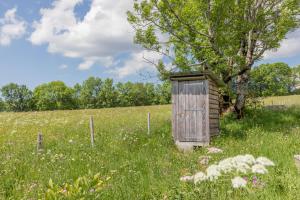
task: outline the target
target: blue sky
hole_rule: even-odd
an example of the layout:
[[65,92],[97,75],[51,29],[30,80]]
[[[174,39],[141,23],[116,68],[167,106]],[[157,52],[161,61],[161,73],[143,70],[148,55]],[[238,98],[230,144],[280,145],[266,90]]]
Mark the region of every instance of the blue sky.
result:
[[[126,11],[132,8],[132,0],[115,1],[111,0],[34,0],[30,1],[18,0],[5,0],[0,2],[0,87],[11,82],[28,85],[31,89],[39,84],[56,80],[62,80],[71,86],[78,82],[81,82],[90,76],[97,76],[103,78],[110,77],[117,81],[147,81],[156,82],[157,78],[148,78],[147,74],[156,74],[154,67],[144,62],[143,57],[155,60],[162,57],[148,52],[133,44],[132,40],[134,32],[126,20]],[[283,41],[282,46],[277,52],[268,52],[265,59],[258,63],[283,61],[292,66],[300,64],[300,31],[298,30],[293,33],[289,34],[287,39]]]

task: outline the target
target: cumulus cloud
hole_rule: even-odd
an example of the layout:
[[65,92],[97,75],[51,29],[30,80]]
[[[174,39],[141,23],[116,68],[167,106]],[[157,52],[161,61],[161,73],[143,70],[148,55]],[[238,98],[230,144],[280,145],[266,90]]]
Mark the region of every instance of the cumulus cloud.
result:
[[75,7],[83,3],[83,0],[57,0],[52,3],[51,8],[44,8],[40,10],[41,18],[33,24],[34,30],[29,39],[34,45],[48,44],[48,51],[51,53],[57,53],[72,58],[81,58],[82,62],[78,67],[79,70],[87,70],[97,63],[107,66],[113,65],[115,59],[119,54],[132,52],[134,58],[139,50],[133,45],[133,36],[134,32],[127,20],[126,11],[132,9],[132,0],[113,1],[105,0],[92,0],[89,11],[86,14],[81,20],[76,17]]
[[138,73],[139,72],[142,70],[147,68],[148,69],[155,70],[155,66],[151,63],[155,63],[158,60],[162,58],[162,55],[161,55],[157,53],[144,50],[144,51],[133,53],[128,60],[126,60],[123,66],[113,70],[110,72],[116,75],[120,78],[123,78],[129,75]]
[[281,58],[291,57],[296,55],[300,54],[300,47],[299,43],[300,39],[300,29],[298,29],[293,32],[289,33],[287,36],[287,38],[282,41],[279,49],[273,51],[269,51],[265,53],[264,59]]
[[16,15],[17,9],[18,8],[14,8],[6,11],[3,18],[0,18],[0,45],[5,46],[6,46],[10,45],[12,40],[20,38],[25,34],[26,30],[26,22],[20,18]]

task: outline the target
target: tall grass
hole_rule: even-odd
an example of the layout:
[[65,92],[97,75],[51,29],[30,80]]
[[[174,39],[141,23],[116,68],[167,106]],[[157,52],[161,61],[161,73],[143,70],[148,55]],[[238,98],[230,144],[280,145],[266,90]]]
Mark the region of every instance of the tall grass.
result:
[[264,104],[267,105],[280,105],[291,106],[300,105],[300,95],[291,95],[289,96],[282,96],[268,97],[264,99],[263,100]]
[[[100,173],[101,177],[111,177],[99,193],[101,199],[300,199],[300,178],[293,161],[293,155],[300,152],[300,108],[293,108],[282,111],[256,110],[248,111],[245,120],[237,121],[230,115],[223,118],[221,124],[222,129],[220,137],[213,138],[212,145],[222,148],[224,153],[212,156],[211,164],[227,157],[249,153],[255,156],[266,156],[275,162],[276,166],[270,169],[269,173],[260,177],[265,184],[264,188],[253,188],[234,190],[231,185],[229,177],[224,177],[214,182],[196,185],[180,182],[179,178],[184,175],[192,174],[206,168],[198,163],[199,156],[206,155],[206,151],[203,147],[190,154],[183,154],[176,149],[171,136],[171,106],[151,106],[149,107],[121,108],[94,110],[18,113],[0,113],[0,199],[44,199],[50,178],[55,184],[73,183],[77,178],[90,174]],[[95,147],[91,148],[89,134],[89,115],[94,115],[95,129]],[[44,152],[36,153],[36,137],[40,130],[44,136]],[[151,112],[151,135],[147,135],[147,112]]]

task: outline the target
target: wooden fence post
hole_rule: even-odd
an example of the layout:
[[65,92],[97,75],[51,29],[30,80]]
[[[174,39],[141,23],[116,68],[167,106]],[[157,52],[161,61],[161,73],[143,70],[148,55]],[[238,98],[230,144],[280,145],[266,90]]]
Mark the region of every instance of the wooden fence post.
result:
[[42,133],[38,133],[37,140],[37,151],[41,151],[43,148],[43,138]]
[[90,131],[91,141],[91,145],[94,146],[94,125],[93,116],[91,116],[90,119]]
[[150,112],[148,112],[148,135],[150,135]]

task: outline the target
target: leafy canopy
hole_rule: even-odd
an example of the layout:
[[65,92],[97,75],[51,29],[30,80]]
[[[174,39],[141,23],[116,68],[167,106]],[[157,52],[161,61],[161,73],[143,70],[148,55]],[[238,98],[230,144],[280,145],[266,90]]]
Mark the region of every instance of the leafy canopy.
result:
[[58,81],[54,81],[49,83],[43,84],[35,88],[34,93],[34,97],[36,104],[37,109],[40,110],[47,110],[66,109],[70,109],[74,108],[75,100],[74,102],[73,95],[73,89],[70,88],[66,86],[64,82]]
[[[6,104],[8,111],[16,111],[14,112],[21,111],[27,111],[32,109],[32,103],[33,105],[32,98],[32,92],[24,85],[20,85],[13,83],[9,83],[11,84],[6,85],[1,88],[2,95],[6,103]],[[1,101],[0,103],[1,105]],[[0,109],[1,111],[1,107]]]
[[167,75],[169,71],[179,70],[183,71],[192,70],[200,70],[199,65],[193,64],[201,64],[206,69],[211,70],[220,75],[225,82],[229,82],[234,77],[245,73],[250,70],[255,61],[260,59],[266,50],[280,47],[279,43],[285,36],[288,32],[299,25],[299,19],[296,18],[299,13],[299,0],[186,0],[182,1],[176,0],[144,0],[142,1],[135,1],[134,7],[134,11],[128,13],[128,20],[132,24],[136,31],[135,42],[142,45],[146,49],[157,52],[165,56],[165,60],[171,61],[175,67],[170,70],[166,68],[166,62],[159,61],[156,65],[161,75]]

